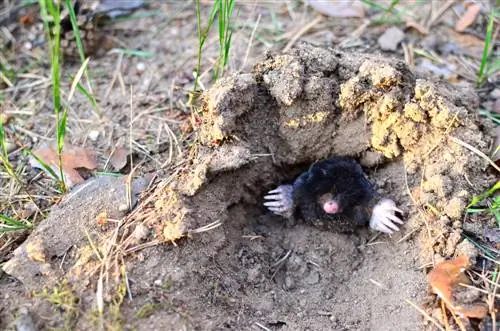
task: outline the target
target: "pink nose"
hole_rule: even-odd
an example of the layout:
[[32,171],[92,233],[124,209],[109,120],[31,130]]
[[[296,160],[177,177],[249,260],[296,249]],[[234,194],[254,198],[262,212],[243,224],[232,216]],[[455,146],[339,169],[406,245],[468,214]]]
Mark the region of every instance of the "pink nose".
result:
[[324,203],[323,208],[326,213],[333,214],[339,212],[339,207],[337,203],[333,201],[329,201]]

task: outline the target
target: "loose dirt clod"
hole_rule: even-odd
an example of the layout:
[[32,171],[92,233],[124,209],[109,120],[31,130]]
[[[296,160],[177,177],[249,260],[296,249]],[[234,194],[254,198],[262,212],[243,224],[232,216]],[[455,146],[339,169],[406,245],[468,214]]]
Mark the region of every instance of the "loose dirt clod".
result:
[[[188,209],[182,222],[187,230],[215,221],[224,221],[224,230],[215,230],[181,247],[180,252],[166,251],[160,260],[153,251],[147,254],[147,265],[167,276],[182,263],[184,277],[172,283],[172,288],[182,289],[182,302],[203,315],[187,317],[186,325],[214,328],[227,326],[243,330],[255,322],[270,328],[280,325],[282,329],[333,329],[408,330],[419,329],[417,313],[403,304],[403,300],[425,293],[423,273],[415,271],[417,266],[431,263],[437,254],[442,257],[453,256],[460,239],[460,229],[451,225],[459,222],[470,197],[488,187],[487,162],[455,141],[462,141],[485,152],[489,141],[472,111],[478,99],[470,90],[454,90],[447,86],[414,77],[403,62],[362,54],[352,54],[302,44],[283,55],[270,55],[250,73],[235,75],[220,82],[205,94],[202,125],[198,133],[200,143],[190,171],[179,176],[170,187],[179,192],[182,204]],[[288,225],[283,219],[267,215],[261,206],[263,193],[278,184],[292,180],[299,172],[315,161],[334,155],[345,155],[360,159],[383,193],[397,201],[407,213],[408,228],[420,229],[422,255],[411,239],[371,246],[366,243],[366,233],[350,236],[322,232],[305,225]],[[440,216],[450,219],[447,226],[438,221]],[[222,304],[227,314],[222,316],[218,308]],[[163,210],[157,215],[168,219]],[[164,195],[160,189],[156,197]]]

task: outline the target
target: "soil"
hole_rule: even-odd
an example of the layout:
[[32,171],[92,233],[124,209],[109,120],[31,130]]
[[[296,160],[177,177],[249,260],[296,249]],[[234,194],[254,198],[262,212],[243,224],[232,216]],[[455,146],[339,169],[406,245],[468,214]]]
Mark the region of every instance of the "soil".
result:
[[[20,307],[27,307],[38,329],[71,327],[77,329],[114,328],[156,330],[422,330],[422,316],[408,302],[421,303],[427,292],[426,271],[437,261],[457,255],[463,212],[472,195],[484,192],[496,178],[487,170],[489,163],[466,146],[472,146],[486,153],[490,146],[492,127],[473,113],[479,101],[473,89],[454,87],[415,74],[399,59],[299,42],[287,52],[268,52],[251,68],[222,79],[203,93],[200,114],[196,114],[193,139],[162,174],[154,189],[142,198],[139,206],[125,218],[114,212],[118,226],[95,227],[94,221],[102,210],[123,210],[124,180],[116,186],[83,184],[72,189],[82,195],[52,208],[51,213],[10,256],[0,275],[0,328],[13,328]],[[394,200],[404,213],[406,223],[400,233],[390,236],[376,234],[365,228],[348,235],[325,230],[270,214],[262,205],[264,194],[278,185],[290,182],[314,161],[334,155],[350,156],[360,162],[381,194]],[[138,112],[147,112],[151,104],[169,103],[162,97],[166,84],[185,74],[161,77],[163,62],[151,63],[147,74],[130,79],[136,90]],[[44,288],[71,289],[66,297],[79,313],[67,308],[53,311]],[[158,127],[154,116],[142,118],[138,140],[143,144]],[[132,119],[125,115],[109,118],[100,131],[115,128],[119,137],[127,133],[118,125]],[[105,107],[125,107],[127,103],[119,88],[113,88]],[[150,41],[150,49],[167,52],[164,37]],[[105,316],[97,315],[99,293],[103,296]],[[185,32],[181,27],[174,33],[180,41]],[[134,71],[135,60],[129,60],[127,70]],[[207,231],[199,230],[210,224],[220,225]],[[159,151],[163,162],[172,154]],[[147,185],[142,181],[133,198]],[[144,93],[158,97],[150,103]],[[175,93],[170,95],[170,103],[176,100]],[[99,65],[111,67],[104,59]],[[23,296],[28,291],[35,296]]]

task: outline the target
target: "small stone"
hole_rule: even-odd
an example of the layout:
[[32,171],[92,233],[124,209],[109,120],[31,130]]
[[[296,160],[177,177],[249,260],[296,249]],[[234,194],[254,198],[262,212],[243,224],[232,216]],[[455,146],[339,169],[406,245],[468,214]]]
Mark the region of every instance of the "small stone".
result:
[[28,42],[25,42],[23,46],[25,50],[31,50],[33,48],[33,44],[31,42],[27,41]]
[[456,247],[455,252],[457,256],[464,254],[468,256],[471,263],[473,266],[476,262],[476,259],[479,253],[478,249],[467,239],[465,239],[459,243]]
[[6,149],[6,150],[8,154],[14,151],[17,147],[18,146],[14,143],[7,141],[5,145]]
[[123,203],[119,205],[118,210],[121,212],[125,212],[129,211],[129,205],[127,203]]
[[21,307],[18,312],[18,316],[15,322],[15,329],[18,331],[37,331],[38,329],[35,324],[27,308],[25,307]]
[[392,27],[388,29],[378,38],[378,43],[382,50],[387,51],[396,51],[397,49],[398,44],[403,40],[405,35],[403,31],[396,27]]
[[494,99],[498,99],[496,100],[500,99],[500,88],[495,88],[490,94],[490,96]]
[[143,224],[142,223],[137,225],[133,233],[134,238],[139,242],[140,242],[147,238],[149,234],[149,228]]
[[154,285],[159,286],[163,285],[162,284],[162,280],[161,279],[157,279],[154,281]]
[[136,64],[136,69],[138,74],[142,74],[145,71],[146,67],[144,63],[142,62],[140,62]]
[[441,225],[446,226],[450,225],[451,223],[451,221],[449,217],[442,215],[444,216],[441,216],[439,220],[441,224]]
[[295,283],[292,277],[288,276],[286,276],[285,279],[285,289],[289,290],[294,288],[295,287]]
[[21,216],[23,219],[27,219],[33,215],[37,210],[37,206],[35,203],[31,202],[27,202],[23,207],[23,209],[21,212]]
[[315,270],[311,270],[309,274],[305,279],[305,282],[310,285],[313,285],[318,283],[320,278],[319,273]]
[[360,160],[360,164],[365,167],[370,168],[374,167],[383,163],[384,159],[384,155],[382,153],[371,151],[366,151],[362,156]]
[[259,266],[255,266],[257,267],[251,268],[247,271],[247,281],[254,284],[257,283],[259,283],[262,278],[262,274],[261,267]]
[[89,139],[93,141],[96,141],[98,139],[100,132],[97,130],[91,130],[88,135]]
[[450,218],[455,219],[460,219],[464,210],[466,206],[466,204],[465,200],[458,197],[453,197],[448,203],[446,207],[445,205],[445,212]]

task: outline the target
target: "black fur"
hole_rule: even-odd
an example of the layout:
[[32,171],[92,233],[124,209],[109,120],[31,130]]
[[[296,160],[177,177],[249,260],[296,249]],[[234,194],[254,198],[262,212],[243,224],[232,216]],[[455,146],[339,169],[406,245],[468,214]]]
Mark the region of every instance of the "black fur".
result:
[[[345,157],[334,157],[329,159],[317,162],[311,166],[309,170],[301,174],[293,184],[293,193],[294,209],[304,221],[339,232],[351,232],[360,226],[368,225],[377,194],[373,186],[365,176],[360,165],[353,160]],[[335,214],[326,214],[318,198],[327,193],[332,193],[343,212]]]

